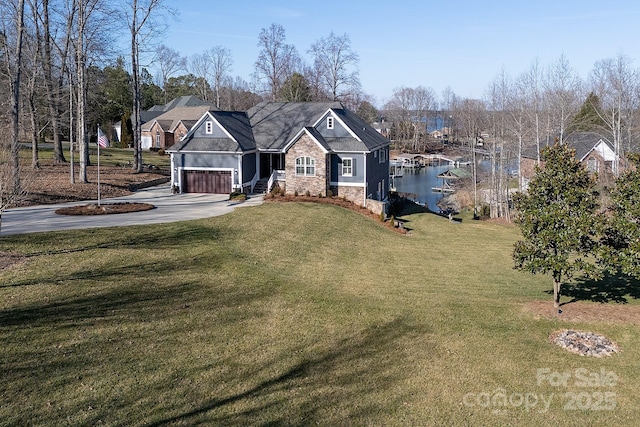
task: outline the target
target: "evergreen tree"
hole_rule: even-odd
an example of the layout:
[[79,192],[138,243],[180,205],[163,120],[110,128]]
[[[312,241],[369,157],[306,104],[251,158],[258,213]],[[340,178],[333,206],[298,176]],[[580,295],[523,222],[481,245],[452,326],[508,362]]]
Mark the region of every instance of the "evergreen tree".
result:
[[612,214],[608,220],[602,248],[602,259],[609,270],[615,273],[620,272],[633,276],[640,279],[640,154],[629,155],[629,159],[634,167],[628,170],[616,180],[616,185],[611,194],[612,206]]
[[299,73],[295,72],[285,80],[279,92],[279,96],[283,101],[292,102],[308,102],[312,100],[310,87],[304,76]]
[[607,128],[606,124],[598,112],[601,107],[600,99],[595,93],[591,92],[580,109],[572,119],[567,128],[567,133],[578,132],[595,132]]
[[593,255],[597,245],[597,237],[601,228],[601,217],[597,214],[598,204],[598,195],[594,188],[595,182],[586,169],[574,159],[574,152],[565,145],[557,145],[545,148],[542,153],[544,165],[536,168],[536,174],[530,183],[527,193],[517,193],[513,196],[517,211],[516,222],[522,231],[523,239],[515,244],[513,255],[515,268],[533,273],[551,274],[553,281],[555,308],[560,306],[561,284],[580,272],[589,277],[596,278],[602,275]]

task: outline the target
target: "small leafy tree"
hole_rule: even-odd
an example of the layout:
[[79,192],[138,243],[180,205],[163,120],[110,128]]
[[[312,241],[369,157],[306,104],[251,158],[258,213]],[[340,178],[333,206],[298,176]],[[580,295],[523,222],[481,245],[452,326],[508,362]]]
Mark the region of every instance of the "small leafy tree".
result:
[[601,272],[593,256],[597,243],[597,236],[601,228],[601,218],[598,212],[598,195],[594,188],[595,181],[581,164],[574,159],[574,152],[565,145],[556,145],[543,150],[542,155],[544,165],[536,168],[536,176],[531,180],[527,193],[519,192],[514,195],[514,200],[517,211],[516,222],[522,231],[523,239],[515,244],[513,255],[516,269],[527,271],[533,274],[551,274],[553,279],[554,297],[554,306],[559,308],[562,282],[569,280],[577,273],[581,273],[588,277],[596,278],[600,276]]
[[616,180],[616,185],[611,194],[612,205],[611,210],[612,215],[608,217],[606,229],[602,247],[602,260],[609,270],[613,272],[621,272],[640,279],[640,155],[629,155],[629,159],[633,166]]

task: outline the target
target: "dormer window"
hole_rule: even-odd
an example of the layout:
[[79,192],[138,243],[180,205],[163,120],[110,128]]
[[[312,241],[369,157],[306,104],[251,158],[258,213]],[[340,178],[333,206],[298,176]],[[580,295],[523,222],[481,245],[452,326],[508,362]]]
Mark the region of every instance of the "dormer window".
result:
[[327,129],[334,129],[334,118],[332,117],[327,117]]
[[211,121],[207,121],[205,124],[205,133],[208,134],[212,134],[213,132],[213,122]]

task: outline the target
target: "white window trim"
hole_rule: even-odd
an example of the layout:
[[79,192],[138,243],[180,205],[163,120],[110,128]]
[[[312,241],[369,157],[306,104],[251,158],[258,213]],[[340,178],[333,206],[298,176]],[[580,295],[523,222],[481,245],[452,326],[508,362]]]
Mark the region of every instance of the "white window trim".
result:
[[383,163],[386,162],[386,151],[384,148],[380,150],[379,163]]
[[[315,158],[307,156],[300,156],[295,159],[295,176],[316,176],[316,163]],[[298,173],[298,168],[303,168],[303,173]]]
[[213,132],[213,122],[211,121],[206,121],[205,124],[205,133],[208,134],[212,134]]
[[[342,176],[348,177],[352,177],[353,175],[353,158],[343,158],[342,161]],[[349,165],[345,167],[345,161],[349,161]],[[348,168],[348,172],[345,172],[347,168]]]
[[334,121],[334,117],[330,116],[328,116],[327,119],[327,129],[334,129],[335,124]]

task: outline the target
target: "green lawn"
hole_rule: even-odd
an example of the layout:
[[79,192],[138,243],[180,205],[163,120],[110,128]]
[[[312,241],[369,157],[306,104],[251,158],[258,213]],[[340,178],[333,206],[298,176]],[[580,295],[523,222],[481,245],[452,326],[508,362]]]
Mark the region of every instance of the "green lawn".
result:
[[[510,253],[519,231],[513,227],[473,221],[454,223],[430,214],[406,216],[412,235],[403,237],[353,212],[331,206],[296,203],[270,203],[212,219],[172,224],[1,237],[2,250],[26,256],[24,263],[0,273],[0,366],[1,372],[0,425],[456,425],[636,425],[640,415],[639,327],[631,324],[573,323],[537,318],[521,309],[524,303],[541,299],[552,303],[550,279],[513,271]],[[549,343],[548,334],[565,326],[606,334],[623,348],[623,353],[605,359],[583,358]],[[567,375],[567,385],[552,385],[561,373]],[[613,383],[600,381],[599,375],[615,376]],[[583,376],[589,377],[590,387],[579,385]],[[549,375],[538,378],[544,368]]]

